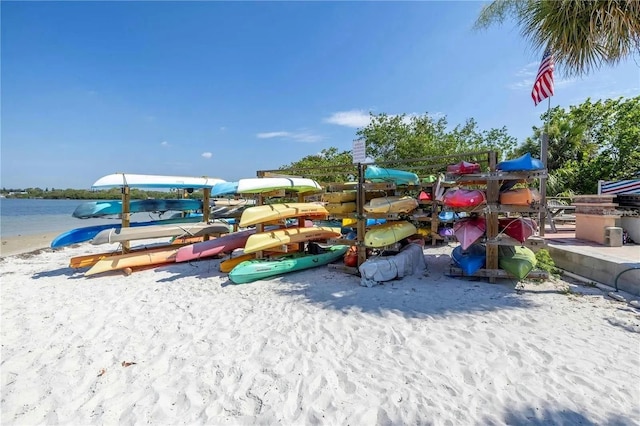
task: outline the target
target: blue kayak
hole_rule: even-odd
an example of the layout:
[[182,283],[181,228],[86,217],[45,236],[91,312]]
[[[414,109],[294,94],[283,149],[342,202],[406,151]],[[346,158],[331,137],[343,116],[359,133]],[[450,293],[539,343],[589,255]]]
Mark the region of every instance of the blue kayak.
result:
[[[130,200],[130,213],[147,212],[162,212],[172,210],[180,211],[197,210],[202,209],[202,201],[193,199],[147,199],[143,200]],[[84,219],[89,218],[101,217],[111,215],[116,215],[122,213],[122,201],[116,200],[98,201],[86,202],[79,205],[72,214],[73,217]]]
[[486,249],[484,245],[478,244],[474,244],[464,251],[461,246],[456,246],[452,252],[451,256],[456,265],[460,267],[465,275],[472,275],[485,266],[486,258]]
[[532,157],[530,153],[527,153],[522,156],[514,159],[508,160],[503,161],[497,164],[496,169],[503,171],[529,171],[545,169],[543,163],[538,159]]
[[415,173],[399,170],[383,168],[371,165],[366,167],[365,174],[365,179],[366,179],[372,182],[392,182],[401,185],[417,185],[421,182],[419,178]]
[[[50,248],[57,248],[88,241],[92,239],[100,232],[106,229],[120,229],[122,224],[106,224],[104,225],[98,225],[74,229],[63,233],[57,236],[51,243]],[[156,225],[180,223],[196,223],[201,221],[201,217],[184,217],[182,218],[176,218],[143,222],[136,222],[130,223],[130,227],[137,227],[151,225]]]
[[238,186],[238,182],[222,182],[214,185],[211,190],[210,197],[217,197],[225,195],[231,195],[237,193]]

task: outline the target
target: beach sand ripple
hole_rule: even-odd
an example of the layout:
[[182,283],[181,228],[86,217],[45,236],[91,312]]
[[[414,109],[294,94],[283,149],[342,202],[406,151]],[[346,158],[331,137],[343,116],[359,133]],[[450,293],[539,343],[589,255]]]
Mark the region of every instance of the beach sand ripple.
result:
[[119,273],[85,278],[83,272],[66,268],[70,257],[105,249],[85,244],[57,251],[46,250],[33,256],[18,255],[0,259],[2,278],[2,424],[277,424],[580,424],[639,424],[640,380],[640,313],[627,305],[607,298],[597,289],[574,286],[566,294],[566,282],[527,283],[519,291],[508,280],[499,284],[447,277],[443,272],[449,261],[446,247],[424,249],[429,267],[427,276],[413,276],[372,288],[359,287],[358,278],[321,268],[245,285],[233,285],[217,270],[221,259],[170,265],[125,276]]

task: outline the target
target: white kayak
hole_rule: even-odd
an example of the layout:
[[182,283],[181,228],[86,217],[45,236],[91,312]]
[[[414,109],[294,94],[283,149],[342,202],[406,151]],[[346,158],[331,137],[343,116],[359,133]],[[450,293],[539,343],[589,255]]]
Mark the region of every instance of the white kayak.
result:
[[220,222],[208,223],[201,222],[197,223],[183,223],[164,225],[154,225],[142,227],[111,228],[99,232],[90,242],[95,245],[110,243],[115,243],[134,240],[170,237],[199,236],[210,234],[216,234],[229,233],[230,230],[227,224]]

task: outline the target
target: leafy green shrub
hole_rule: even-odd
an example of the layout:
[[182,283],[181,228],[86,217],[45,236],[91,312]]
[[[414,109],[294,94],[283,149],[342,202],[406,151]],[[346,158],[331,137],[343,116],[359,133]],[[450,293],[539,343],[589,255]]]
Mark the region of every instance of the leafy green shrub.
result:
[[555,263],[549,253],[548,249],[539,249],[535,254],[537,261],[537,268],[545,271],[551,274],[556,275],[560,275],[561,271],[559,268],[555,267]]

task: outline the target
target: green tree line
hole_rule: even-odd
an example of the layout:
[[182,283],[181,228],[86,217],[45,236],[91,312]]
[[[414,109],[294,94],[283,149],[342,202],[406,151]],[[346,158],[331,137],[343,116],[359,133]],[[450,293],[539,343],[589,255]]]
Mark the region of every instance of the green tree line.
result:
[[[566,108],[556,107],[540,116],[541,123],[548,123],[548,171],[547,192],[549,196],[596,193],[598,180],[614,180],[640,178],[640,96],[630,98],[607,99],[593,102],[589,99],[579,105]],[[473,118],[448,130],[447,116],[435,118],[427,114],[417,116],[370,114],[370,123],[357,131],[355,136],[366,141],[366,155],[372,162],[398,164],[398,168],[413,171],[421,175],[446,171],[446,161],[437,157],[493,150],[499,152],[499,159],[514,158],[528,152],[539,158],[541,137],[545,124],[533,128],[533,134],[519,146],[516,138],[510,135],[506,127],[481,130]],[[286,171],[307,175],[313,169],[325,169],[325,173],[316,178],[322,182],[338,182],[347,180],[354,171],[351,153],[332,147],[282,167]],[[482,155],[470,155],[451,162],[466,161],[482,161]],[[419,162],[415,159],[436,158],[432,161]]]
[[[76,189],[61,189],[47,188],[43,189],[39,188],[11,189],[1,188],[0,193],[8,198],[32,198],[55,199],[97,200],[105,200],[122,199],[122,193],[120,188],[114,188],[107,190],[100,190],[96,191]],[[147,198],[161,199],[184,198],[182,191],[162,192],[164,191],[145,191],[137,189],[131,189],[130,195],[132,199],[149,199]],[[193,193],[188,194],[188,198],[203,199],[203,194],[202,190],[194,190]]]

